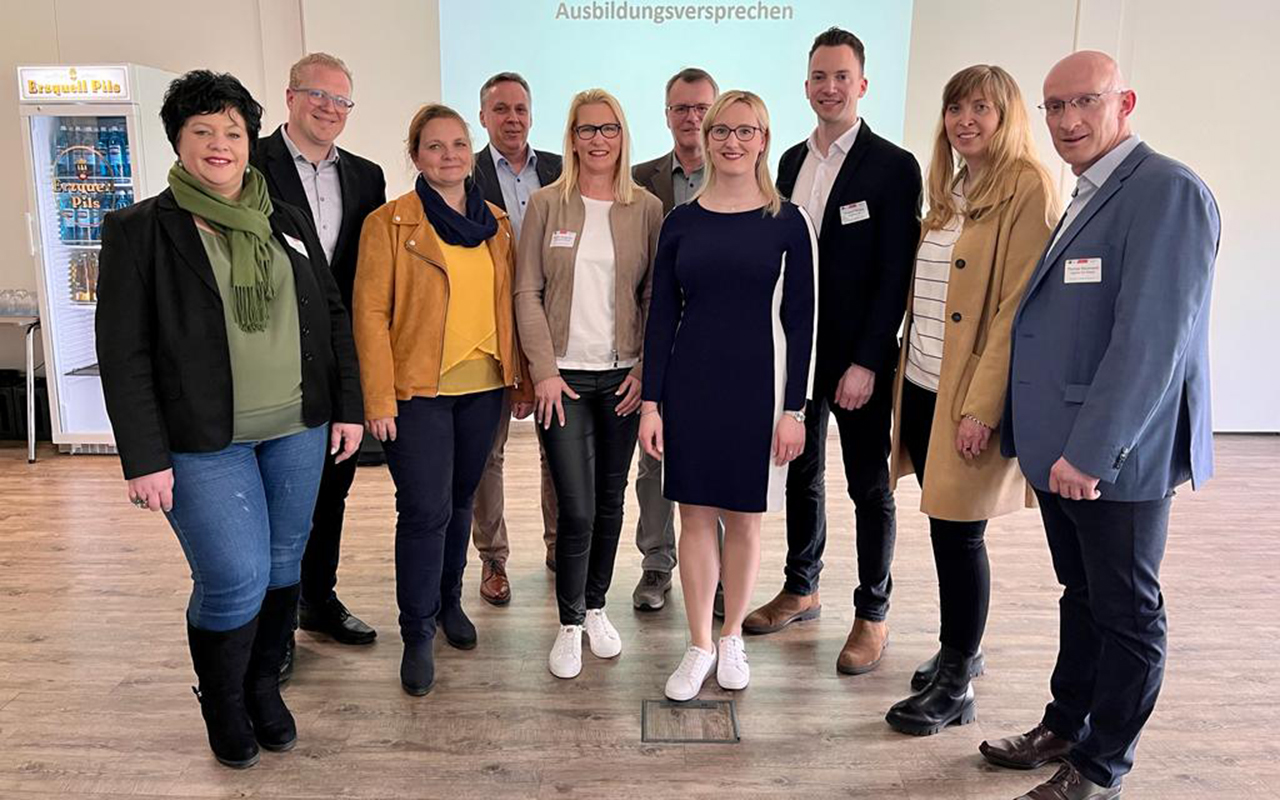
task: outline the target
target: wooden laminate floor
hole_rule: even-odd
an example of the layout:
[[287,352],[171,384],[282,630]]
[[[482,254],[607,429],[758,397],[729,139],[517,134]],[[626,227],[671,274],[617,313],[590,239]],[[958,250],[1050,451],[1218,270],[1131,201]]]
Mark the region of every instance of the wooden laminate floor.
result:
[[[350,609],[380,630],[373,647],[347,647],[300,632],[297,676],[285,693],[298,718],[300,744],[288,754],[264,753],[259,766],[239,773],[218,766],[208,753],[195,699],[182,617],[190,585],[179,545],[163,520],[128,505],[115,458],[58,456],[47,450],[29,467],[18,444],[0,446],[0,798],[653,798],[1012,798],[1053,772],[1014,773],[987,767],[975,750],[980,740],[1027,729],[1040,719],[1056,645],[1056,588],[1037,514],[1029,510],[995,521],[989,529],[994,599],[985,643],[989,673],[978,681],[978,723],[921,739],[895,734],[882,720],[887,707],[906,694],[911,671],[936,648],[936,591],[926,528],[912,481],[901,489],[891,646],[879,671],[860,677],[838,676],[833,665],[852,620],[852,506],[843,494],[836,446],[829,449],[830,523],[821,620],[748,641],[754,681],[736,697],[743,740],[738,744],[645,744],[640,741],[642,700],[661,697],[663,683],[687,640],[678,587],[663,611],[640,615],[629,604],[641,563],[633,544],[635,501],[630,496],[609,611],[625,642],[622,657],[607,663],[585,654],[581,678],[563,682],[549,675],[545,660],[557,626],[551,576],[542,565],[535,448],[529,427],[515,426],[507,457],[513,603],[498,609],[478,600],[476,559],[468,572],[465,601],[482,638],[473,652],[439,649],[436,688],[424,699],[400,691],[393,574],[393,490],[385,468],[360,469],[349,506],[339,590]],[[1170,658],[1164,693],[1142,740],[1125,798],[1280,798],[1280,620],[1279,436],[1218,439],[1218,476],[1203,493],[1182,492],[1175,503],[1163,576],[1170,622]],[[779,589],[785,542],[780,515],[766,518],[758,603]],[[709,680],[703,698],[727,697]]]

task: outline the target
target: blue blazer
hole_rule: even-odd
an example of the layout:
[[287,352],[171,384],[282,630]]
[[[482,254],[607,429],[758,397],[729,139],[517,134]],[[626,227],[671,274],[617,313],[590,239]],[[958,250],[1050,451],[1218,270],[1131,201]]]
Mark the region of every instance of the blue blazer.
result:
[[[1220,232],[1219,210],[1209,189],[1190,169],[1141,143],[1125,158],[1060,238],[1045,251],[1026,289],[1014,321],[1011,338],[1010,381],[1003,420],[1002,453],[1017,457],[1030,484],[1048,492],[1050,469],[1060,456],[1087,474],[1099,477],[1102,499],[1133,502],[1160,499],[1189,478],[1197,489],[1213,472],[1208,339],[1211,285]],[[1064,270],[1067,259],[1101,259],[1101,281],[1066,283]]]

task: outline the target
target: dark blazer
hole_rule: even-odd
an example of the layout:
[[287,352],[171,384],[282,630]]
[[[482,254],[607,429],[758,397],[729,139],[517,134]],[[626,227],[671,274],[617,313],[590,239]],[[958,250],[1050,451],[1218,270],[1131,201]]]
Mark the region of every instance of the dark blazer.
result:
[[[1001,445],[1005,456],[1016,456],[1030,484],[1047,493],[1051,468],[1060,456],[1088,475],[1100,478],[1098,489],[1104,500],[1135,502],[1158,500],[1189,479],[1197,489],[1214,473],[1208,339],[1212,281],[1220,231],[1219,211],[1210,190],[1190,169],[1141,143],[1124,159],[1064,232],[1044,253],[1023,294],[1011,334],[1010,385],[1006,396]],[[1096,258],[1097,280],[1066,282],[1065,261]]]
[[[507,211],[497,175],[496,166],[491,153],[490,147],[486,145],[475,153],[472,180],[480,186],[486,200]],[[536,156],[535,172],[542,188],[557,180],[561,173],[563,164],[562,157],[550,152],[535,150]]]
[[[104,217],[96,321],[96,343],[106,404],[126,478],[133,478],[170,468],[170,452],[211,452],[225,448],[232,440],[234,417],[231,368],[223,303],[211,265],[191,214],[181,209],[169,190]],[[309,216],[286,203],[276,203],[270,224],[293,266],[301,334],[303,421],[309,427],[335,422],[363,423],[362,395],[349,320]],[[310,257],[303,257],[283,240],[284,233],[302,241]]]
[[[366,217],[386,202],[385,178],[380,165],[338,147],[337,167],[342,193],[342,221],[330,269],[340,289],[345,306],[350,310],[361,228]],[[266,175],[269,193],[273,200],[281,200],[305,212],[314,226],[314,217],[292,156],[284,142],[283,125],[270,135],[260,140],[251,158],[251,163]]]
[[649,191],[661,200],[664,214],[670,213],[675,204],[674,195],[673,172],[673,150],[655,159],[633,166],[632,175],[634,181]]
[[[831,190],[822,221],[819,248],[818,328],[814,396],[831,393],[847,368],[854,362],[878,374],[893,372],[898,349],[897,334],[904,315],[920,229],[921,171],[913,155],[873,133],[865,119]],[[780,158],[777,186],[782,196],[790,198],[808,150],[806,141],[789,148]],[[865,201],[868,218],[842,225],[840,207]]]

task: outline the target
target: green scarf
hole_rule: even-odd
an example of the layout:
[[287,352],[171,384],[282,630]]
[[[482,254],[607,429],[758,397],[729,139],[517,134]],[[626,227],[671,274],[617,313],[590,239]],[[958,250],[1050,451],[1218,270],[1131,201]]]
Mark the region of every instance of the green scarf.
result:
[[274,294],[271,284],[271,269],[274,256],[270,244],[272,231],[268,218],[274,212],[263,174],[250,165],[245,173],[239,200],[231,201],[213,192],[177,163],[168,172],[168,184],[179,207],[204,220],[227,237],[230,251],[233,314],[237,326],[247,334],[265,330],[269,317],[269,304]]

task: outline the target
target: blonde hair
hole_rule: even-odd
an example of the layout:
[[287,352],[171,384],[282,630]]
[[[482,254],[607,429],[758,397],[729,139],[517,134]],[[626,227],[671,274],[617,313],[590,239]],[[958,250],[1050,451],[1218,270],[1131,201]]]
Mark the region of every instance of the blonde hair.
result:
[[770,173],[768,163],[771,134],[768,111],[762,99],[754,93],[743,90],[729,90],[719,96],[705,115],[701,128],[701,141],[705,158],[705,176],[702,184],[694,196],[694,200],[708,192],[716,183],[717,173],[711,156],[709,132],[719,115],[734,103],[745,103],[756,116],[765,138],[765,145],[756,162],[755,175],[758,189],[766,201],[766,209],[770,215],[775,216],[781,211],[782,199],[776,188]]
[[604,89],[594,88],[579,92],[574,97],[569,108],[565,130],[563,148],[563,169],[558,179],[551,184],[560,188],[563,200],[567,202],[578,191],[579,161],[575,146],[576,135],[574,130],[578,112],[584,105],[603,104],[610,108],[621,127],[618,161],[615,168],[614,201],[627,206],[634,201],[637,187],[631,176],[630,159],[630,132],[619,101]]
[[948,139],[945,122],[946,108],[976,94],[990,102],[999,115],[998,126],[987,147],[986,162],[981,174],[967,192],[965,217],[975,219],[993,208],[1010,193],[1022,170],[1031,169],[1041,182],[1046,202],[1046,219],[1051,225],[1057,217],[1058,204],[1051,177],[1038,157],[1025,104],[1017,83],[1009,73],[1000,67],[980,64],[961,70],[948,81],[943,91],[942,108],[927,178],[928,212],[923,221],[924,230],[940,229],[960,213],[951,192],[956,183],[967,176],[968,168],[956,155]]
[[306,68],[314,66],[320,66],[339,70],[345,74],[349,82],[354,83],[351,72],[342,60],[330,54],[322,52],[314,52],[306,55],[291,66],[289,73],[289,89],[297,89],[302,87],[303,73]]
[[422,133],[428,123],[438,119],[448,119],[456,121],[461,125],[467,144],[469,161],[467,173],[470,174],[474,165],[474,155],[470,131],[466,122],[458,112],[450,107],[437,103],[428,103],[420,108],[415,114],[410,123],[406,143],[410,162],[414,163],[420,142]]

